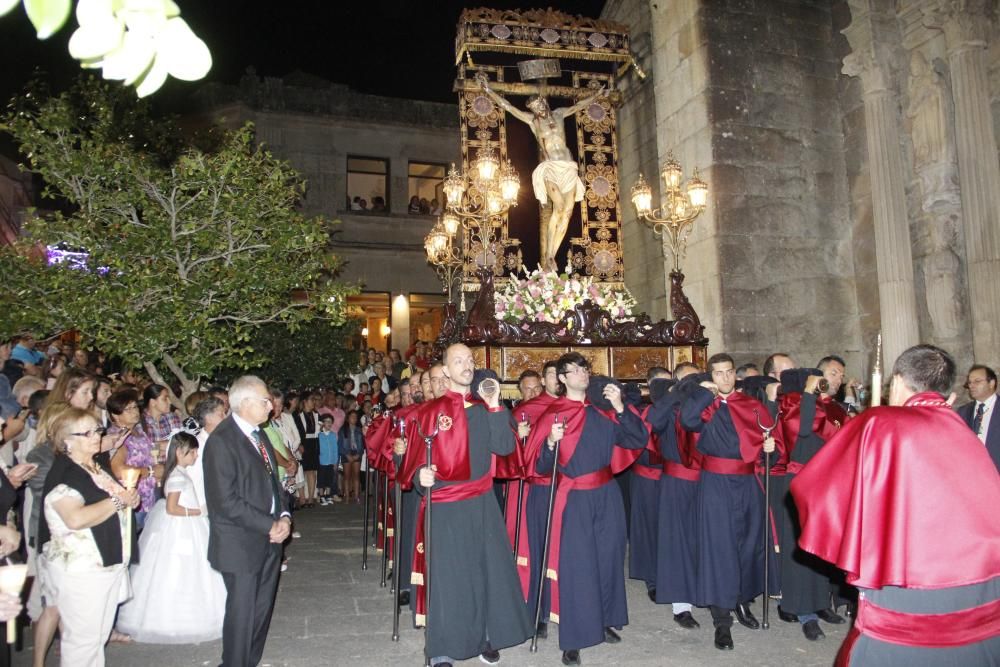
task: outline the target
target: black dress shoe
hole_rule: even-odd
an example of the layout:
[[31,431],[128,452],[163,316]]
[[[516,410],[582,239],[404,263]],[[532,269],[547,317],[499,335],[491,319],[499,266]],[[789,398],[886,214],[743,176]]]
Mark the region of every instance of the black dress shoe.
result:
[[802,625],[802,630],[805,637],[810,641],[816,641],[825,637],[825,635],[819,625],[819,622],[815,620],[811,620]]
[[567,651],[564,651],[562,655],[562,664],[569,666],[581,664],[579,652],[578,650],[571,650]]
[[834,611],[829,609],[822,609],[817,612],[818,619],[831,624],[842,624],[846,622],[845,619]]
[[495,665],[499,664],[500,660],[500,652],[497,650],[488,650],[490,651],[485,651],[480,654],[480,661],[488,665]]
[[789,623],[797,623],[798,619],[797,615],[786,612],[780,608],[780,604],[777,608],[779,619],[784,622]]
[[685,611],[679,614],[675,614],[673,617],[677,624],[686,629],[695,629],[701,627],[690,611]]
[[614,644],[621,642],[621,637],[611,628],[607,626],[604,630],[605,643]]
[[408,606],[410,603],[410,591],[404,590],[399,592],[399,605],[402,607]]
[[760,628],[760,624],[750,610],[749,605],[741,603],[734,610],[737,621],[742,625],[750,629],[756,630]]
[[714,644],[717,649],[724,650],[732,650],[734,645],[729,627],[716,627]]
[[543,639],[547,638],[548,633],[547,630],[547,623],[540,622],[537,627],[536,633],[538,638]]
[[655,603],[656,601],[656,590],[657,589],[653,588],[647,590],[647,594],[650,600]]

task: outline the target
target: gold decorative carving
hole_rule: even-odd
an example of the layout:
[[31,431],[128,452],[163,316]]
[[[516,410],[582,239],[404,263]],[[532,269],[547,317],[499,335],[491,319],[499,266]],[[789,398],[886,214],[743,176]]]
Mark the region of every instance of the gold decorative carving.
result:
[[571,347],[570,351],[577,352],[581,354],[590,364],[592,375],[610,375],[610,347]]
[[501,379],[507,381],[516,381],[522,371],[533,370],[540,373],[546,362],[557,358],[568,350],[564,347],[542,348],[535,347],[531,348],[519,347],[504,347],[503,352],[503,358]]
[[612,348],[612,374],[619,379],[636,380],[645,379],[648,371],[651,367],[660,366],[666,368],[670,368],[670,348],[658,347],[642,347],[624,348]]
[[550,9],[520,11],[479,8],[464,10],[459,19],[456,43],[456,65],[471,51],[513,52],[543,57],[563,57],[587,60],[599,60],[615,62],[630,62],[628,26],[610,21],[570,15]]
[[679,363],[692,362],[696,363],[694,356],[694,348],[691,346],[679,346],[671,348],[672,362],[670,368],[672,371]]
[[486,366],[487,350],[485,346],[481,347],[470,347],[473,356],[475,367],[478,368],[485,368]]

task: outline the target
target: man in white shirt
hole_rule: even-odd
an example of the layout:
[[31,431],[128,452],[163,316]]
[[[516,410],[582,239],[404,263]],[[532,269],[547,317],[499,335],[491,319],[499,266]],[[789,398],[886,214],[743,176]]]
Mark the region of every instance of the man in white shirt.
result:
[[958,413],[984,444],[999,472],[1000,470],[1000,420],[995,419],[997,377],[994,370],[986,366],[977,364],[970,368],[965,386],[973,400],[957,409]]

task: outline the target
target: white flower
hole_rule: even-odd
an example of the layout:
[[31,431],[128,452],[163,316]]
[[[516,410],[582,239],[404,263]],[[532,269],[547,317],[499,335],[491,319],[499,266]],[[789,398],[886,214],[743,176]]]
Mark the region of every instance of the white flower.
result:
[[121,80],[127,85],[136,85],[137,94],[141,97],[151,94],[161,87],[168,75],[178,79],[192,81],[203,78],[211,68],[212,58],[208,48],[180,16],[180,10],[172,0],[80,0],[76,10],[80,26],[70,38],[69,51],[85,67],[101,68],[105,79]]

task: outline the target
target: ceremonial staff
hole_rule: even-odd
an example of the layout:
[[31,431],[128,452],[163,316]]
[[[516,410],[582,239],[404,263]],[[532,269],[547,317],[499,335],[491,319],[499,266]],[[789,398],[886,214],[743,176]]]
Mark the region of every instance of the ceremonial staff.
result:
[[[518,486],[517,503],[515,519],[513,551],[515,558],[515,563],[519,551],[520,531],[520,527],[522,519],[522,511],[524,484],[524,471],[522,471],[522,475],[517,482]],[[521,453],[523,455],[526,448],[527,440],[527,435],[520,437]],[[522,423],[527,421],[525,414],[522,411]]]
[[364,518],[364,525],[362,537],[363,542],[362,570],[367,571],[368,546],[369,538],[369,506],[371,493],[371,468],[366,462],[365,479],[365,491],[364,510],[363,514]]
[[[763,567],[764,581],[761,628],[769,629],[769,552],[773,547],[772,538],[770,533],[771,511],[770,491],[771,479],[770,452],[765,451],[764,476],[765,509],[764,514],[764,560]],[[775,416],[774,423],[770,426],[765,427],[761,421],[758,409],[753,409],[758,426],[761,430],[765,441],[771,437],[771,433],[778,425],[778,420],[780,416],[780,410]]]
[[[425,667],[431,667],[431,656],[428,650],[428,632],[430,615],[431,595],[430,585],[431,581],[431,525],[432,487],[426,487],[425,492],[424,537],[424,567],[425,629]],[[424,440],[426,453],[426,461],[425,465],[429,470],[433,470],[432,457],[432,444],[439,431],[436,423],[433,432],[428,435],[423,433],[417,422],[417,434]]]
[[389,472],[388,465],[382,476],[382,497],[383,501],[382,522],[382,536],[383,542],[382,547],[381,576],[380,587],[385,587],[387,583],[387,570],[389,551],[389,529],[388,525],[389,509]]
[[[382,498],[383,505],[381,514],[377,522],[380,522],[382,529],[382,551],[380,581],[380,587],[385,587],[387,582],[388,548],[388,522],[389,500],[389,473],[388,464],[385,471],[377,471],[376,484],[376,509],[377,507],[377,501],[380,490]],[[391,411],[386,410],[384,414],[385,419],[392,419]],[[375,544],[377,549],[377,532]],[[380,472],[382,477],[377,476]]]
[[[395,510],[393,551],[393,581],[392,590],[394,602],[394,611],[392,641],[398,641],[399,634],[400,600],[399,601],[400,557],[401,548],[400,541],[403,520],[402,509],[402,494],[400,474],[400,465],[396,465],[396,474],[394,494]],[[397,421],[401,437],[405,442],[405,418]]]
[[[537,652],[538,627],[541,619],[541,614],[544,585],[548,568],[548,560],[550,547],[551,529],[553,514],[559,454],[561,438],[554,443],[554,460],[549,492],[548,506],[542,557],[540,567],[534,621],[534,630],[530,647],[531,652]],[[553,423],[558,422],[559,417],[557,413]],[[567,419],[563,418],[564,427]]]

